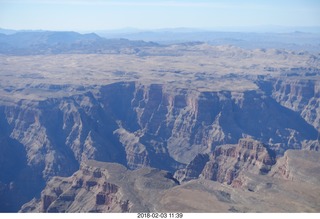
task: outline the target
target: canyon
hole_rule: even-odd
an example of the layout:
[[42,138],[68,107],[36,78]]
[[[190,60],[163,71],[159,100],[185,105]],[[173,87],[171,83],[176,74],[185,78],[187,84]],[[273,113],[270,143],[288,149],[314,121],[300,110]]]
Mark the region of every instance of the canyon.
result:
[[84,35],[86,47],[79,47],[82,39],[79,35],[71,50],[52,52],[50,43],[44,51],[33,54],[10,54],[4,52],[0,56],[0,208],[1,212],[202,212],[315,212],[320,210],[319,202],[320,90],[320,54],[274,49],[245,49],[233,46],[214,46],[204,43],[161,45],[155,43],[131,42],[96,52],[96,44],[106,42],[94,35]]

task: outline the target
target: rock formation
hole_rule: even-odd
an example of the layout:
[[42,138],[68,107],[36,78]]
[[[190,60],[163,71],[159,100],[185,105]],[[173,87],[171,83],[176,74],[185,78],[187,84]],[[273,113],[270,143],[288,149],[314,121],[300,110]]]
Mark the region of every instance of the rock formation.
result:
[[156,203],[161,191],[168,189],[178,184],[168,172],[158,170],[149,168],[144,168],[134,171],[128,171],[125,167],[118,164],[104,163],[90,160],[80,165],[80,170],[76,171],[71,177],[54,177],[48,182],[46,188],[42,191],[40,199],[34,199],[20,208],[22,212],[130,212],[153,211]]
[[251,172],[251,173],[264,175],[268,173],[276,161],[276,154],[261,143],[251,139],[240,139],[237,145],[223,145],[216,148],[214,152],[209,155],[198,155],[185,169],[179,170],[176,172],[175,176],[178,180],[183,181],[199,178],[207,179],[223,183],[232,184],[235,179],[244,172]]
[[[302,156],[299,163],[295,164],[296,160],[286,163],[286,168],[293,174],[289,176],[304,176],[300,177],[283,178],[277,163],[268,174],[258,174],[253,170],[260,170],[252,166],[246,171],[242,171],[240,176],[230,185],[206,179],[193,179],[179,184],[170,173],[156,169],[144,167],[133,171],[127,169],[119,164],[98,162],[91,160],[82,163],[80,169],[69,177],[54,177],[48,182],[39,199],[34,199],[22,206],[21,212],[175,212],[179,211],[184,212],[311,212],[318,212],[320,208],[319,203],[319,163],[314,163],[313,159],[319,159],[319,153],[310,151],[294,151],[285,154],[290,157]],[[255,150],[264,153],[263,144],[250,140],[241,140],[240,144],[247,150]],[[313,158],[308,162],[303,162],[304,158],[310,154]],[[306,176],[311,173],[316,175],[309,180]],[[269,163],[268,158],[261,162]],[[278,164],[282,166],[281,157]],[[200,157],[194,160],[200,161]],[[279,177],[273,174],[280,174]],[[205,156],[200,156],[205,160]]]

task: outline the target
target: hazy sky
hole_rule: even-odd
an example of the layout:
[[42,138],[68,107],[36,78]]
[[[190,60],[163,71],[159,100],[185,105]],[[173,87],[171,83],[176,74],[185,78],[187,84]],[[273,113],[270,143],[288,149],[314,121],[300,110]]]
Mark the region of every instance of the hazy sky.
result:
[[145,29],[168,28],[180,27],[203,28],[260,26],[270,25],[289,26],[320,26],[320,0],[210,0],[161,0],[139,0],[137,1],[123,0],[12,0],[0,0],[0,28],[17,29],[35,29],[58,30],[92,30],[115,29],[130,27]]

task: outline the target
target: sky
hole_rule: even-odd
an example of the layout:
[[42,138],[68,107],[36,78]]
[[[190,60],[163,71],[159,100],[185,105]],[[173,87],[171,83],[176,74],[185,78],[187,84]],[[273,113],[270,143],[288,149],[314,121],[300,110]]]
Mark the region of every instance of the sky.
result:
[[73,30],[77,31],[96,30],[106,30],[126,28],[150,29],[173,28],[185,27],[203,29],[218,28],[253,27],[274,26],[287,26],[291,27],[302,26],[316,26],[320,27],[320,0],[204,0],[140,0],[136,1],[124,0],[0,0],[0,28],[20,30]]

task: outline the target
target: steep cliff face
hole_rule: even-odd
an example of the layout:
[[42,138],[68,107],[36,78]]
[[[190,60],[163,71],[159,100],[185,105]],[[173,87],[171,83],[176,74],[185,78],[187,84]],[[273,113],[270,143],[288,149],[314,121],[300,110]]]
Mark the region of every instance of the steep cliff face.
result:
[[22,204],[34,197],[44,186],[44,181],[41,172],[41,168],[29,165],[28,166],[26,152],[23,144],[16,140],[10,137],[11,129],[6,118],[4,113],[5,107],[1,106],[0,109],[0,180],[0,212],[16,212],[20,208]]
[[271,79],[267,82],[265,81],[261,87],[264,90],[270,93],[271,97],[273,98],[282,105],[294,111],[299,113],[303,119],[313,126],[320,132],[320,82],[317,76],[311,77],[305,77],[304,79],[292,77],[286,77]]
[[[313,147],[318,147],[317,136],[317,130],[293,111],[282,106],[264,92],[258,90],[235,92],[229,91],[207,92],[201,92],[189,89],[174,89],[170,86],[157,84],[142,84],[134,82],[122,82],[99,87],[84,89],[82,93],[58,98],[49,98],[41,100],[21,100],[11,104],[1,101],[1,125],[5,131],[1,136],[1,141],[6,142],[2,150],[17,150],[25,160],[20,164],[14,164],[10,161],[3,160],[4,164],[1,168],[2,173],[13,166],[18,169],[26,168],[33,172],[28,180],[32,180],[38,177],[41,185],[55,176],[69,176],[77,170],[81,162],[87,159],[120,163],[131,169],[149,166],[173,172],[189,163],[199,154],[204,154],[213,152],[217,146],[224,144],[236,144],[240,138],[251,137],[267,144],[279,154],[288,149],[299,149],[312,142]],[[21,178],[6,174],[7,178],[0,181],[5,184],[7,189],[10,182],[20,182]],[[34,186],[35,191],[40,192],[42,186]],[[215,177],[204,173],[202,177],[209,178]],[[199,172],[195,171],[194,176]]]
[[232,184],[237,177],[243,172],[251,172],[251,173],[264,175],[268,173],[276,161],[276,154],[260,142],[250,139],[240,139],[237,145],[223,145],[216,148],[214,152],[209,155],[198,155],[185,169],[179,170],[175,173],[175,177],[180,181],[187,181],[196,178],[208,179],[222,183]]
[[[8,135],[23,145],[27,154],[28,165],[44,165],[43,175],[45,179],[63,172],[72,173],[84,158],[123,163],[134,169],[138,167],[150,165],[164,169],[172,170],[180,163],[189,163],[197,154],[212,152],[217,145],[237,142],[241,137],[250,136],[260,141],[269,143],[271,147],[277,149],[280,153],[289,148],[301,149],[303,140],[315,140],[317,136],[317,131],[291,110],[281,106],[271,98],[259,91],[231,92],[227,91],[204,93],[187,90],[180,90],[168,91],[166,85],[144,85],[133,83],[118,83],[102,87],[96,94],[89,92],[78,95],[56,99],[49,99],[37,102],[21,101],[15,106],[3,106],[3,115],[7,123]],[[61,172],[61,166],[69,166],[70,170],[65,169]]]
[[[0,181],[6,185],[4,192],[8,195],[1,196],[1,200],[9,206],[3,210],[11,209],[16,212],[23,203],[39,194],[46,181],[50,179],[54,176],[68,176],[75,172],[79,167],[79,163],[85,158],[95,157],[97,159],[116,162],[123,162],[124,158],[124,152],[121,147],[117,147],[118,141],[113,135],[115,121],[110,122],[100,106],[91,95],[89,93],[69,98],[49,99],[41,101],[34,101],[22,100],[15,104],[9,104],[1,107],[1,125],[6,132],[5,137],[10,140],[7,148],[11,150],[16,150],[20,153],[11,152],[18,156],[16,160],[10,157],[11,162],[6,162],[1,166],[1,170],[6,176],[6,178],[1,178]],[[22,169],[20,175],[16,177],[5,173],[12,170],[12,165],[16,166]],[[14,190],[9,185],[22,185],[16,189],[20,196],[26,198],[20,198],[21,202],[15,199]],[[6,146],[1,145],[1,149],[5,150]],[[4,156],[10,156],[7,152]]]
[[[139,161],[142,165],[149,164],[155,167],[164,168],[162,160],[166,160],[167,168],[177,165],[172,159],[181,163],[188,164],[198,153],[207,153],[213,151],[216,146],[228,143],[237,143],[238,139],[249,136],[261,141],[266,142],[280,154],[289,148],[301,149],[303,140],[315,140],[317,136],[317,131],[294,112],[280,105],[272,98],[259,91],[232,92],[228,91],[199,93],[191,90],[171,90],[164,85],[144,85],[132,83],[128,84],[117,84],[119,90],[116,94],[110,91],[104,91],[100,94],[103,98],[104,109],[113,114],[119,125],[118,129],[114,132],[124,144],[131,157],[136,153]],[[123,95],[130,94],[131,96]]]

